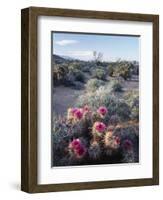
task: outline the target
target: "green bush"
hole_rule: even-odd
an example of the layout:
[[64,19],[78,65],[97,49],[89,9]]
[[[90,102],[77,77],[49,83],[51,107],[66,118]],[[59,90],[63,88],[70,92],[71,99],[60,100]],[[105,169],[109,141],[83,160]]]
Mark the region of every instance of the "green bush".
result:
[[108,67],[108,72],[109,76],[111,76],[112,78],[114,71],[114,65],[112,64],[111,63]]
[[139,91],[135,91],[131,90],[129,91],[124,94],[124,98],[126,102],[127,102],[130,107],[134,107],[132,106],[136,105],[136,101],[134,100],[139,99]]
[[62,81],[63,85],[67,87],[69,87],[74,86],[75,78],[73,73],[72,72],[68,72],[65,76],[64,81]]
[[84,73],[79,70],[74,70],[73,73],[74,76],[76,81],[84,82],[85,81],[85,77]]
[[105,80],[106,78],[106,74],[105,70],[98,68],[97,70],[96,68],[93,74],[93,77],[98,79]]
[[82,67],[81,67],[80,63],[74,62],[70,64],[69,65],[68,67],[69,71],[74,72],[76,70],[81,70]]
[[113,84],[112,88],[114,92],[122,92],[122,88],[123,88],[120,82],[116,81],[113,83]]
[[88,65],[84,65],[82,69],[83,72],[85,72],[89,73],[90,71],[90,66]]
[[53,67],[53,80],[55,84],[61,84],[64,80],[68,72],[68,66],[65,64],[55,64]]
[[134,75],[139,75],[139,64],[136,62],[135,62],[131,64],[131,73]]
[[121,77],[125,80],[128,80],[126,79],[131,78],[131,64],[127,62],[119,62],[115,68],[113,74],[113,76],[120,77]]
[[96,91],[99,87],[104,85],[105,84],[104,81],[96,79],[92,79],[88,80],[88,81],[86,85],[86,89],[88,92],[92,92]]
[[109,85],[105,86],[102,86],[94,92],[88,92],[84,94],[79,97],[77,102],[77,106],[82,106],[87,105],[91,107],[95,110],[102,105],[106,107],[108,110],[107,119],[110,119],[111,116],[117,114],[119,117],[121,121],[129,120],[131,115],[131,112],[130,107],[125,101],[125,100],[117,98],[112,93],[112,87]]
[[131,118],[137,120],[139,120],[139,92],[137,91],[130,91],[126,93],[124,97],[125,101],[127,102],[130,107],[131,111]]
[[53,83],[56,84],[62,84],[69,87],[69,86],[73,86],[74,85],[74,81],[78,81],[83,83],[85,80],[85,76],[83,72],[79,69],[80,67],[79,63],[73,63],[69,65],[67,64],[56,64],[54,65],[53,74]]

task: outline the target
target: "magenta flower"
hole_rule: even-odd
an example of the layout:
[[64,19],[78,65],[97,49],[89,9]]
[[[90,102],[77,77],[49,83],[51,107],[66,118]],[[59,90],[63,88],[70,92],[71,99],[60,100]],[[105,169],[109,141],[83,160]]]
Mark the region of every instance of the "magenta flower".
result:
[[71,111],[72,115],[74,115],[74,113],[79,109],[77,108],[72,108]]
[[86,151],[85,147],[82,145],[78,146],[76,149],[76,153],[77,157],[83,157],[85,155]]
[[83,113],[83,109],[79,108],[69,108],[68,111],[67,115],[67,119],[73,122],[77,122],[75,121],[82,119],[84,111]]
[[104,123],[100,122],[95,122],[93,128],[94,129],[98,132],[101,133],[105,131],[106,127],[106,125]]
[[83,115],[83,113],[82,109],[78,109],[76,110],[75,110],[73,114],[74,118],[78,120],[82,119]]
[[69,108],[67,114],[67,119],[71,121],[72,120],[74,119],[74,113],[79,109],[77,108]]
[[99,116],[104,117],[107,113],[108,111],[106,107],[102,106],[96,111],[101,115]]
[[70,144],[70,145],[72,148],[76,148],[81,145],[81,141],[78,139],[74,139]]
[[81,143],[80,139],[73,139],[73,140],[69,145],[69,147],[72,153],[73,152],[75,154],[77,158],[81,158],[85,155],[86,151],[86,150],[85,146]]

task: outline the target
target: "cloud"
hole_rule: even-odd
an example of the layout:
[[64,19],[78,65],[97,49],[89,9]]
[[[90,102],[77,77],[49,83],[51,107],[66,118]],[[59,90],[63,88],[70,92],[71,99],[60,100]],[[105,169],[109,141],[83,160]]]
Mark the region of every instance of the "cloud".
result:
[[61,41],[56,41],[55,43],[61,46],[66,46],[67,45],[79,43],[77,40],[59,40]]
[[86,51],[69,51],[68,54],[72,56],[79,57],[83,57],[92,56],[93,54],[93,52],[88,50]]

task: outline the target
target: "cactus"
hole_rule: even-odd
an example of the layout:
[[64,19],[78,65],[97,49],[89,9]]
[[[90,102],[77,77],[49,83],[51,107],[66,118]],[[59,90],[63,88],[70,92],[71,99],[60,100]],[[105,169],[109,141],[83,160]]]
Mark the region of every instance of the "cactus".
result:
[[113,131],[108,131],[105,135],[104,142],[105,150],[107,155],[110,155],[116,152],[117,152],[117,151],[120,146],[120,138],[117,136],[113,135]]
[[88,152],[90,159],[97,160],[99,160],[102,153],[101,148],[98,142],[94,141],[95,142],[92,142],[88,150]]
[[139,142],[138,131],[139,133],[138,123],[134,121],[127,121],[123,122],[120,120],[118,115],[112,115],[108,120],[107,115],[111,109],[101,106],[97,109],[93,111],[90,106],[85,105],[84,107],[69,108],[66,117],[59,117],[58,119],[54,119],[54,124],[52,136],[53,142],[53,165],[56,166],[81,165],[88,164],[97,164],[137,162],[139,161]]

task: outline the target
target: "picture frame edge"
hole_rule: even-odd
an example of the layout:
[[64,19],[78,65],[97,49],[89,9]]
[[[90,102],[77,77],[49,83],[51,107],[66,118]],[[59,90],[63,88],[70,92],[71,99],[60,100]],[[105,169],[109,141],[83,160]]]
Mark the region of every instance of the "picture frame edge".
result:
[[[54,12],[57,11],[62,13],[66,10],[66,12],[70,12],[73,9],[62,9],[35,7],[29,7],[21,10],[21,161],[21,190],[29,193],[63,191],[90,189],[101,189],[108,188],[144,186],[151,185],[159,185],[159,116],[159,71],[159,15],[144,14],[132,13],[123,13],[113,12],[109,12],[105,11],[105,13],[110,13],[109,20],[114,13],[118,18],[123,14],[127,16],[132,15],[129,19],[131,22],[133,17],[134,19],[133,21],[138,21],[135,19],[143,18],[141,21],[144,19],[153,23],[153,59],[154,57],[153,66],[154,71],[153,76],[153,87],[157,88],[157,92],[156,97],[153,89],[153,109],[154,107],[153,115],[158,119],[154,120],[153,118],[154,125],[153,126],[153,135],[155,138],[153,141],[153,177],[148,179],[132,179],[128,180],[106,181],[100,181],[103,186],[98,187],[99,182],[73,183],[38,185],[37,182],[37,58],[37,17],[41,15],[45,12],[45,16],[47,14],[47,10],[49,9]],[[79,17],[79,12],[93,12],[102,13],[102,11],[73,10],[77,12]],[[130,182],[127,185],[126,181]],[[114,186],[110,186],[111,183]]]
[[37,33],[36,18],[32,14],[29,7],[21,10],[21,190],[27,192],[31,192],[37,185],[37,47],[37,39],[36,41]]
[[28,29],[29,25],[29,8],[28,8],[21,10],[21,190],[27,192],[29,191],[29,173],[27,165],[28,166],[29,165],[28,160],[29,162],[28,155],[29,144],[28,135],[28,103],[28,81],[29,81],[28,77],[29,69],[28,71],[29,61],[29,53],[28,55],[29,48],[28,43],[29,37],[29,33]]
[[155,185],[159,185],[159,15],[155,15],[154,17],[153,15],[153,177]]

